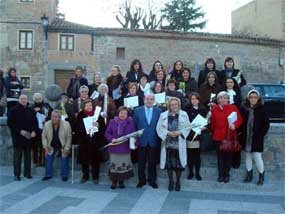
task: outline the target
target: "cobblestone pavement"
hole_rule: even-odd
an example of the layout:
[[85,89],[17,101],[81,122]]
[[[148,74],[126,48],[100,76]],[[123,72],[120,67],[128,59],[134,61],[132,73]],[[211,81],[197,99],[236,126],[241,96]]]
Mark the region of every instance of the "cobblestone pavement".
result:
[[[178,192],[167,192],[167,182],[159,181],[159,189],[155,190],[148,186],[139,189],[135,188],[135,181],[128,183],[127,188],[122,190],[122,189],[111,190],[108,183],[103,181],[96,185],[90,181],[84,184],[79,184],[78,178],[73,185],[69,182],[62,182],[58,177],[45,182],[41,181],[41,177],[37,176],[30,180],[24,178],[20,181],[14,181],[12,174],[12,167],[0,167],[0,213],[6,214],[7,213],[19,214],[30,213],[58,213],[62,214],[81,213],[145,213],[214,213],[221,214],[236,213],[234,214],[274,213],[278,214],[285,213],[284,204],[284,182],[267,183],[262,187],[256,189],[256,184],[240,184],[236,183],[220,184],[216,182],[202,181],[183,181],[182,191]],[[240,185],[248,185],[248,190],[239,188]]]

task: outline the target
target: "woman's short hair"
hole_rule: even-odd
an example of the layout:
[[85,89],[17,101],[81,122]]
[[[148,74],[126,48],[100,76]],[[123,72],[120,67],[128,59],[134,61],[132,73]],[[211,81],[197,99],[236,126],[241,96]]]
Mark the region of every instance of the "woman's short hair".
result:
[[40,93],[34,93],[33,96],[33,101],[35,101],[37,97],[41,97],[39,98],[43,99],[43,95]]
[[94,103],[91,99],[87,98],[89,99],[84,100],[82,104],[82,110],[84,110],[84,109],[86,105],[86,104],[91,103],[92,105],[93,110],[95,108]]
[[135,88],[138,89],[137,84],[137,83],[130,82],[128,85],[128,89],[132,88],[133,86],[137,87]]
[[179,109],[181,109],[181,100],[179,98],[175,97],[171,97],[170,99],[169,97],[168,104],[168,110],[170,110],[170,103],[173,101],[177,101],[178,103]]
[[105,87],[106,88],[106,92],[108,92],[109,88],[107,84],[103,83],[101,83],[98,87],[98,91],[100,91],[102,87]]
[[114,65],[113,64],[112,69],[115,68],[117,69],[119,73],[121,73],[121,69],[119,65]]
[[121,111],[126,111],[128,114],[129,116],[129,111],[127,107],[125,106],[120,106],[117,111],[118,116]]
[[87,90],[87,94],[89,91],[89,90],[88,86],[84,85],[83,85],[79,88],[79,92],[81,92],[83,90]]
[[218,100],[222,97],[226,97],[225,96],[229,99],[229,95],[226,91],[222,91],[220,92],[219,92],[217,96],[217,100]]

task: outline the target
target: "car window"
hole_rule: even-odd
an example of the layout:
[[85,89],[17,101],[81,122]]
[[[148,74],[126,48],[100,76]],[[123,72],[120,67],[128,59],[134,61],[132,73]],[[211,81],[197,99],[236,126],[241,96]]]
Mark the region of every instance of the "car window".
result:
[[269,86],[264,86],[265,94],[266,97],[285,97],[285,87],[281,85],[267,85]]
[[262,96],[265,96],[263,89],[263,86],[255,85],[254,88],[260,93],[261,93]]

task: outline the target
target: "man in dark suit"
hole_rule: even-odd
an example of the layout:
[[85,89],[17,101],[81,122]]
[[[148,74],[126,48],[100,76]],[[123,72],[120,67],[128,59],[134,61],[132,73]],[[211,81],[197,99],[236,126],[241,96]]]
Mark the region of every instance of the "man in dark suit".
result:
[[36,137],[37,124],[37,120],[35,111],[28,107],[28,97],[25,95],[20,95],[18,103],[15,107],[11,109],[7,122],[9,127],[11,130],[14,152],[14,174],[16,182],[21,180],[20,176],[21,172],[22,152],[24,155],[24,176],[29,179],[32,179],[31,172],[31,138]]
[[153,106],[154,102],[154,95],[149,94],[144,97],[144,106],[139,107],[135,109],[133,118],[136,126],[136,130],[144,129],[143,135],[138,138],[138,173],[139,181],[136,188],[140,188],[146,184],[146,179],[145,170],[146,162],[148,162],[148,177],[149,185],[154,188],[158,188],[156,181],[156,167],[157,159],[159,156],[160,141],[156,132],[156,127],[161,111],[158,107]]

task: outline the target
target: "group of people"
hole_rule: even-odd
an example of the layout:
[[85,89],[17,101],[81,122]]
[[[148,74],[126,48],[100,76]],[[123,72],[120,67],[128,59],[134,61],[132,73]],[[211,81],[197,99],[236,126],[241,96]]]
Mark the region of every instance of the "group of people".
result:
[[[34,94],[34,103],[28,106],[28,96],[19,93],[17,102],[8,104],[8,124],[11,130],[14,148],[14,174],[16,180],[20,180],[22,152],[24,155],[24,176],[31,179],[31,148],[33,144],[33,160],[36,165],[45,165],[46,172],[42,180],[50,180],[53,176],[53,161],[56,156],[61,158],[61,176],[63,181],[68,181],[68,159],[72,143],[78,145],[78,161],[81,165],[82,171],[81,184],[86,182],[91,178],[96,185],[99,181],[100,164],[104,161],[109,160],[109,174],[112,189],[125,187],[124,181],[134,175],[133,168],[134,163],[138,163],[138,188],[143,187],[148,182],[152,188],[158,188],[156,166],[160,162],[160,168],[167,171],[169,179],[168,191],[181,191],[180,177],[187,165],[189,169],[188,179],[203,180],[200,171],[201,159],[200,148],[203,141],[200,136],[204,132],[210,130],[217,154],[218,182],[228,183],[230,179],[230,170],[234,156],[240,153],[239,149],[235,152],[223,150],[226,141],[238,141],[246,153],[246,174],[244,182],[251,182],[253,177],[252,169],[254,160],[259,174],[258,185],[262,185],[264,181],[264,164],[262,158],[264,138],[269,128],[269,120],[263,106],[261,94],[255,89],[249,91],[245,100],[241,99],[240,88],[247,83],[241,71],[234,68],[234,58],[227,57],[224,64],[224,70],[218,72],[213,57],[206,60],[204,70],[200,71],[198,80],[191,76],[191,69],[184,67],[182,60],[175,61],[172,72],[166,72],[160,61],[155,61],[149,75],[143,72],[142,65],[139,60],[134,60],[131,64],[130,69],[124,77],[119,66],[113,65],[105,84],[102,80],[101,73],[94,73],[94,82],[89,85],[82,68],[77,67],[65,93],[61,95],[57,105],[53,108],[43,100],[43,96],[39,93]],[[21,84],[16,76],[15,68],[9,70],[8,76],[5,80],[5,90],[8,92],[17,86],[21,90]],[[201,128],[199,133],[194,131],[192,121],[199,115],[206,119],[209,123]],[[126,106],[124,100],[137,95],[137,106]],[[155,95],[160,93],[165,93],[167,99],[163,102],[156,102]],[[85,120],[93,116],[92,128],[96,131],[87,130]],[[121,137],[131,134],[140,130],[144,131],[139,135],[120,141]],[[99,106],[100,112],[95,119],[94,113]],[[231,123],[228,117],[234,113],[234,119]]]

